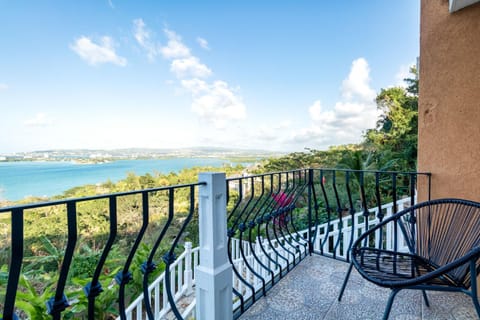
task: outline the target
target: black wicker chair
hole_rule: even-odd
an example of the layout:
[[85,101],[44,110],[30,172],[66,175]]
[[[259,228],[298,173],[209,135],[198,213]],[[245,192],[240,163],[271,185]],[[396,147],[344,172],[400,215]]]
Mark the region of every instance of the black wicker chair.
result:
[[[345,278],[338,300],[341,300],[353,266],[367,280],[383,287],[387,287],[392,290],[385,309],[383,318],[387,320],[396,294],[403,289],[417,289],[422,290],[425,303],[430,306],[425,290],[454,291],[464,292],[470,296],[476,309],[477,314],[480,320],[480,305],[477,296],[477,286],[476,279],[480,269],[480,203],[457,199],[439,199],[421,203],[406,209],[390,217],[364,233],[354,243],[351,250],[351,263]],[[386,241],[371,241],[388,227],[393,227],[397,235],[403,235],[403,240],[401,236],[394,237],[393,249],[386,250]],[[402,246],[398,241],[406,242],[407,250],[399,250]],[[380,243],[380,247],[375,247],[371,242]]]

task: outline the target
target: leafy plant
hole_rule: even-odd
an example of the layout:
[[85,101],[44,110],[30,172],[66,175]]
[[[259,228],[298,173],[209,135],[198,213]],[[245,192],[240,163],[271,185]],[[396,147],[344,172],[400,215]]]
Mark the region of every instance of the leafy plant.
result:
[[30,263],[25,266],[25,271],[30,271],[40,269],[47,271],[51,271],[60,270],[61,264],[63,260],[64,256],[64,250],[61,250],[56,247],[49,238],[44,235],[42,235],[37,239],[41,242],[42,246],[37,255],[27,257],[23,260]]
[[[100,278],[100,284],[101,282],[103,291],[95,298],[95,319],[114,319],[118,316],[118,312],[117,308],[118,304],[118,286],[113,278],[115,274],[121,270],[121,267],[114,269],[107,275],[102,275]],[[70,312],[74,318],[86,318],[88,313],[88,298],[85,294],[83,289],[90,281],[90,279],[84,278],[78,278],[74,277],[71,282],[80,288],[74,291],[70,294],[75,300],[71,307]]]
[[[19,289],[16,294],[16,307],[24,312],[30,319],[41,320],[47,320],[52,318],[47,312],[46,302],[52,297],[54,293],[53,289],[54,283],[47,273],[42,276],[41,281],[33,281],[23,274],[19,277]],[[36,288],[35,283],[39,283],[46,284],[43,288]],[[38,291],[43,291],[42,293],[38,293]]]

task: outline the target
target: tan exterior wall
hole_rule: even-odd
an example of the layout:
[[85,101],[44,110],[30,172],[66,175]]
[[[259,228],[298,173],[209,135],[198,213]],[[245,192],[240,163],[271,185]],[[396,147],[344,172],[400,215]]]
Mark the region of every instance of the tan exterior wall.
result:
[[[448,0],[421,0],[420,55],[419,121],[418,170],[432,172],[432,198],[455,197],[480,201],[480,4],[476,4],[454,13],[449,13]],[[420,201],[426,198],[425,185],[420,184],[418,188]]]

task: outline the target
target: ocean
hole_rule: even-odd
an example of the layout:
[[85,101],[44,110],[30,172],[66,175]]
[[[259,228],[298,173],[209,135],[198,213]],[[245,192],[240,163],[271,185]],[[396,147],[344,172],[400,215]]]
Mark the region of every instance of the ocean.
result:
[[177,172],[185,168],[200,166],[210,166],[219,167],[232,162],[224,159],[206,158],[175,158],[171,159],[129,160],[122,160],[105,163],[91,164],[79,164],[71,162],[56,162],[52,161],[40,162],[0,162],[0,200],[16,201],[28,196],[50,196],[62,194],[66,190],[80,185],[101,183],[110,180],[115,182],[126,177],[129,172],[140,175],[157,172],[162,173]]

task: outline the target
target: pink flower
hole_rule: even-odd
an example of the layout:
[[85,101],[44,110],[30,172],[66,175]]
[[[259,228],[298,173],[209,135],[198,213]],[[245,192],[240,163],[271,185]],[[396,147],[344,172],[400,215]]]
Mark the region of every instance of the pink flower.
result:
[[293,199],[293,197],[292,196],[288,196],[282,191],[281,191],[277,194],[272,194],[272,196],[275,201],[279,206],[281,208],[285,207],[292,203]]
[[[288,195],[282,191],[281,191],[277,194],[272,194],[273,200],[277,203],[278,207],[277,209],[280,209],[286,207],[292,203],[293,199],[293,197]],[[274,223],[279,226],[282,227],[286,225],[286,212],[282,212],[278,217],[274,218]]]

